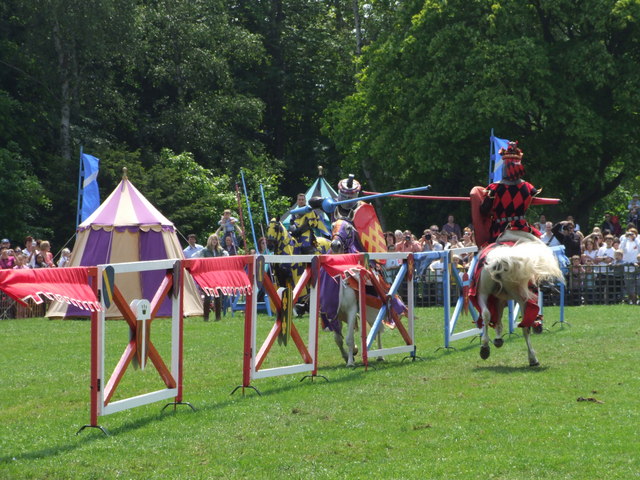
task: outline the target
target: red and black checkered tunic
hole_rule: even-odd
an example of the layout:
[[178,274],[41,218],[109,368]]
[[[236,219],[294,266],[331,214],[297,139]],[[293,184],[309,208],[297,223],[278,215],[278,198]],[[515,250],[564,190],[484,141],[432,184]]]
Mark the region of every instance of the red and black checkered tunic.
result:
[[492,183],[487,187],[488,193],[487,201],[493,200],[490,206],[490,212],[492,216],[491,235],[491,242],[494,242],[499,235],[508,227],[513,230],[520,230],[539,235],[538,231],[529,225],[525,218],[525,214],[533,199],[539,192],[533,185],[525,181],[513,185],[502,183]]

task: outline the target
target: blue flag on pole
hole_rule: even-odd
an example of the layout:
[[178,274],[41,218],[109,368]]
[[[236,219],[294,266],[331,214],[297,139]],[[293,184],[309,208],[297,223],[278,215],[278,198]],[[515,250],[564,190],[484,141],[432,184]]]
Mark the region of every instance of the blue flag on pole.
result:
[[489,183],[501,181],[502,177],[502,172],[503,164],[502,157],[499,153],[501,148],[507,148],[509,140],[495,137],[492,128],[490,139],[490,154]]
[[81,164],[83,181],[82,182],[80,195],[81,199],[80,223],[87,219],[100,205],[100,197],[97,180],[99,168],[99,159],[90,155],[81,153]]

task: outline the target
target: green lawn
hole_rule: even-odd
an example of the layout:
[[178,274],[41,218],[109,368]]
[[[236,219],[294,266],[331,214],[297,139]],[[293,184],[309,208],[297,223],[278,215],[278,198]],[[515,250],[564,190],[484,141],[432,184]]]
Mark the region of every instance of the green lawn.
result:
[[[572,326],[556,327],[532,339],[542,367],[529,368],[523,338],[512,337],[486,361],[480,360],[478,343],[465,339],[454,343],[455,351],[436,350],[442,343],[442,308],[417,309],[416,340],[421,361],[403,363],[401,355],[390,357],[373,369],[346,369],[330,334],[320,333],[319,373],[330,379],[300,382],[301,374],[253,381],[262,394],[229,394],[241,382],[243,318],[240,314],[207,324],[198,318],[185,319],[184,400],[192,403],[198,411],[183,407],[161,413],[162,402],[102,417],[98,421],[112,434],[108,437],[91,428],[76,436],[79,427],[89,422],[89,321],[0,320],[0,479],[120,478],[214,478],[527,479],[640,479],[640,373],[639,360],[640,310],[633,306],[568,307],[565,318]],[[144,371],[127,371],[116,395],[127,396],[154,390],[162,385],[152,365]],[[106,366],[111,372],[129,337],[123,322],[108,322]],[[155,320],[152,338],[164,356],[169,350],[169,320]],[[265,367],[295,362],[295,348],[275,346]],[[548,327],[559,317],[558,308],[547,307],[544,312]],[[385,332],[385,345],[399,344],[397,332]],[[271,320],[260,317],[260,337],[266,336]],[[305,322],[297,322],[305,338]]]

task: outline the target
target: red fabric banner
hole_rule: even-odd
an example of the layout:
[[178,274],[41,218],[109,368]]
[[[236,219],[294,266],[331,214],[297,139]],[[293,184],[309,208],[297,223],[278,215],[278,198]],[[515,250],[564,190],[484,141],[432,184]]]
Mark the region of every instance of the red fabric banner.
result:
[[188,269],[194,279],[207,295],[217,296],[221,295],[246,294],[251,292],[251,283],[247,274],[244,268],[247,262],[244,256],[231,256],[229,257],[199,258],[186,260],[186,264]]
[[0,289],[12,298],[25,305],[29,297],[37,304],[43,303],[43,297],[51,300],[55,300],[74,305],[81,309],[91,311],[98,311],[102,309],[89,283],[89,274],[86,267],[69,267],[67,268],[54,268],[32,269],[0,270]]
[[360,254],[343,254],[339,255],[333,255],[325,256],[321,267],[332,277],[341,276],[345,278],[347,273],[354,274],[362,270],[366,270],[366,267],[358,263],[362,255]]

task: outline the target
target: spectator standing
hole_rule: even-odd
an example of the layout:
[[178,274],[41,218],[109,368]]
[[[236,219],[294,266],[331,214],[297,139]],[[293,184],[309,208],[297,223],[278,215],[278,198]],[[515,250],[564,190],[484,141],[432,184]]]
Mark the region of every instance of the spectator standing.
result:
[[435,250],[434,245],[434,236],[429,228],[423,231],[423,235],[420,239],[419,242],[421,245],[423,252],[427,252]]
[[460,226],[456,223],[453,215],[448,215],[447,222],[442,226],[441,230],[450,234],[456,234],[457,238],[461,238],[462,234]]
[[[215,234],[211,234],[208,239],[206,247],[202,248],[196,255],[196,257],[205,258],[228,256],[228,253],[220,245],[220,238]],[[222,302],[221,293],[217,296],[204,295],[204,305],[203,303],[204,319],[205,322],[209,321],[209,317],[211,308],[212,301],[214,305],[215,317],[216,321],[221,320],[221,312]],[[229,236],[224,238],[229,238],[233,247],[233,242]]]
[[581,257],[581,261],[583,264],[587,264],[587,260],[590,260],[591,265],[596,263],[595,259],[596,259],[598,249],[595,246],[594,239],[589,237],[584,239],[583,246],[583,252]]
[[2,247],[0,251],[0,269],[13,269],[15,265],[15,258],[9,255],[9,249]]
[[13,268],[14,269],[28,269],[29,267],[27,264],[28,256],[22,253],[15,256],[15,264]]
[[574,230],[576,233],[580,232],[581,234],[581,229],[579,224],[575,221],[573,216],[571,215],[569,215],[566,217],[566,221],[574,224]]
[[272,252],[268,250],[267,241],[268,240],[264,237],[260,237],[258,240],[258,246],[257,253],[261,255],[268,255],[272,254]]
[[7,238],[3,238],[0,243],[0,249],[4,248],[5,249],[10,249],[10,240]]
[[398,229],[394,231],[394,235],[395,239],[394,245],[403,241],[403,232],[400,230]]
[[238,250],[236,245],[234,243],[233,238],[229,235],[228,235],[224,237],[224,245],[223,249],[226,251],[229,256],[234,256],[238,254]]
[[27,252],[27,264],[30,268],[34,268],[35,264],[35,257],[37,253],[37,242],[31,236],[27,236],[25,240],[25,247],[23,252]]
[[640,253],[640,241],[637,237],[637,231],[634,227],[625,233],[622,237],[620,243],[620,249],[623,253],[623,262],[633,264]]
[[43,255],[41,253],[37,253],[34,257],[34,265],[32,268],[36,269],[37,268],[48,268],[48,266]]
[[614,236],[618,237],[623,233],[621,223],[620,225],[619,217],[616,215],[612,215],[610,220],[612,225],[613,225],[613,231],[611,232]]
[[552,222],[549,221],[544,224],[544,233],[540,238],[547,246],[551,247],[561,245],[560,241],[555,236],[552,231],[553,226]]
[[204,248],[202,245],[195,243],[197,242],[197,238],[195,234],[192,233],[187,236],[188,245],[183,251],[185,258],[190,258],[198,256],[197,254]]
[[574,232],[574,225],[566,221],[558,223],[552,227],[552,232],[561,244],[565,246],[565,254],[569,259],[575,255],[580,256],[582,252],[581,249],[582,238],[578,234]]
[[640,219],[639,209],[635,208],[633,208],[628,212],[627,222],[631,224],[637,229],[639,225]]
[[58,261],[57,267],[68,267],[69,265],[71,252],[68,248],[64,248],[61,253],[61,257]]
[[640,210],[640,197],[637,192],[632,195],[632,197],[630,201],[629,201],[627,209],[630,211],[633,209]]
[[605,213],[603,222],[600,227],[602,233],[605,235],[609,233],[613,234],[614,229],[614,225],[611,221],[611,213],[607,212],[608,213]]
[[384,233],[385,243],[387,250],[390,251],[390,247],[395,247],[395,242],[396,244],[394,232],[388,231]]
[[40,244],[40,253],[42,255],[47,267],[55,267],[55,263],[53,261],[53,253],[51,252],[50,241],[43,240]]
[[238,244],[235,234],[236,229],[241,236],[243,233],[241,229],[238,224],[238,218],[231,216],[231,209],[225,209],[222,216],[220,221],[218,222],[219,226],[215,233],[217,234],[222,233],[221,236],[225,237],[230,236],[232,239],[234,245],[237,246]]
[[599,265],[608,265],[612,263],[614,259],[615,250],[613,247],[614,236],[610,234],[606,234],[604,238],[606,244],[599,248],[596,255],[596,263]]
[[395,248],[395,252],[411,252],[416,253],[422,251],[422,245],[413,239],[412,234],[410,230],[405,230],[403,235],[404,235],[403,241],[396,243]]

